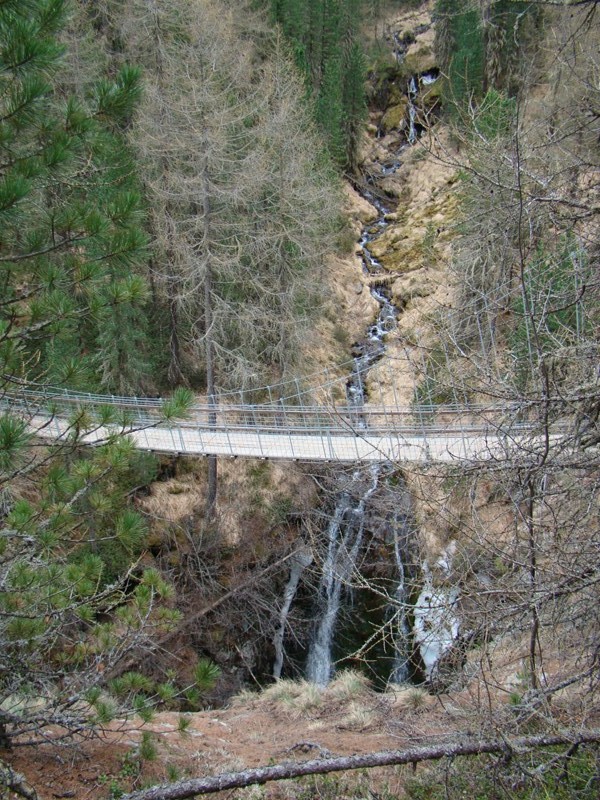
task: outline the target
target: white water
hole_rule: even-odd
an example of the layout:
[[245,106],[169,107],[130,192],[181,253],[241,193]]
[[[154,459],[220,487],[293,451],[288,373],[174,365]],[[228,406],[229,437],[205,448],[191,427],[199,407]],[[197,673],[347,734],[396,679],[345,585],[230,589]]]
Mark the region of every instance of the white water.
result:
[[[443,655],[451,648],[458,638],[460,630],[460,622],[455,610],[459,599],[459,591],[457,587],[434,586],[430,569],[426,560],[422,568],[424,579],[422,589],[414,609],[414,625],[413,629],[414,639],[418,647],[425,670],[425,678],[430,682],[435,678],[437,666]],[[437,564],[446,574],[450,573],[452,558],[451,548],[447,548]]]
[[[306,678],[319,685],[327,685],[334,672],[332,651],[338,618],[344,591],[350,587],[358,556],[362,547],[365,529],[365,516],[371,497],[378,487],[381,469],[379,465],[372,465],[367,473],[363,470],[356,470],[344,490],[339,494],[327,530],[327,551],[323,562],[319,593],[319,619],[309,650],[306,668]],[[361,413],[365,402],[365,379],[369,370],[385,353],[384,337],[395,328],[397,312],[384,286],[376,286],[370,290],[380,307],[376,320],[367,330],[365,339],[354,347],[355,356],[352,372],[348,379],[346,391],[348,404],[356,409],[353,425],[358,433],[366,429],[366,421]],[[398,646],[392,677],[394,681],[406,680],[407,672],[407,641],[411,633],[404,614],[405,596],[405,578],[399,541],[398,519],[393,521],[398,582],[394,598],[392,626]],[[385,218],[390,210],[367,191],[364,196],[378,208],[379,216],[375,224],[363,233],[361,240],[363,267],[370,275],[381,273],[382,267],[369,252],[368,243],[387,226]]]
[[[310,645],[306,669],[306,679],[325,686],[333,676],[332,648],[344,589],[350,585],[364,536],[365,516],[369,499],[378,488],[381,468],[373,466],[367,479],[363,471],[355,471],[347,487],[339,495],[327,529],[327,552],[323,563],[319,594],[320,618]],[[346,392],[348,404],[357,410],[352,423],[358,434],[368,428],[362,411],[365,401],[365,379],[369,370],[385,353],[384,337],[395,328],[397,312],[384,286],[372,286],[371,293],[381,307],[376,320],[369,328],[365,340],[354,348],[355,356],[353,370],[348,380]],[[397,583],[388,617],[396,652],[390,682],[401,683],[408,679],[411,632],[406,613],[408,598],[403,554],[403,540],[406,536],[407,515],[396,512],[392,520]],[[363,196],[379,210],[378,219],[365,230],[360,240],[364,270],[372,276],[383,272],[382,266],[369,251],[368,244],[386,228],[389,209],[370,192],[364,191]],[[424,589],[421,596],[428,610],[416,618],[414,632],[420,638],[419,642],[429,678],[432,669],[430,660],[437,648],[443,650],[447,645],[448,634],[440,621],[437,625],[439,638],[435,644],[423,638],[424,629],[431,621],[433,615],[428,601],[434,599],[432,591]],[[408,144],[414,144],[417,139],[416,121],[417,113],[415,104],[420,87],[433,83],[437,77],[426,74],[412,77],[408,86],[409,119]],[[394,37],[395,53],[398,63],[403,59],[403,47],[396,33]],[[401,164],[397,159],[391,165],[382,167],[382,175],[392,174]]]
[[334,513],[328,527],[328,545],[327,554],[323,564],[323,573],[319,592],[323,610],[315,636],[310,646],[306,669],[306,676],[308,680],[322,686],[326,685],[332,677],[333,667],[331,652],[335,627],[339,611],[342,592],[345,587],[349,586],[363,539],[365,524],[365,511],[369,498],[377,488],[379,473],[378,464],[370,467],[370,481],[365,489],[359,488],[363,483],[363,473],[359,470],[354,471],[349,488],[339,496]]

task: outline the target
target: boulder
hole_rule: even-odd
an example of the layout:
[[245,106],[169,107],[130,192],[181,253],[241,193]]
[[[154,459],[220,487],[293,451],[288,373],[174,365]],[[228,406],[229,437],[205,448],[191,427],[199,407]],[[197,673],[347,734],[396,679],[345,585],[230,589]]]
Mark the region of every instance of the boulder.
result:
[[442,96],[443,82],[441,78],[438,78],[435,82],[426,86],[422,87],[418,97],[418,105],[423,109],[427,111],[432,109],[438,105]]
[[405,97],[402,102],[388,108],[382,118],[380,126],[384,134],[403,128],[406,123],[406,113],[408,105],[408,102]]
[[421,46],[417,51],[409,53],[402,64],[404,72],[411,75],[420,75],[429,72],[437,67],[435,55],[431,47],[425,46]]

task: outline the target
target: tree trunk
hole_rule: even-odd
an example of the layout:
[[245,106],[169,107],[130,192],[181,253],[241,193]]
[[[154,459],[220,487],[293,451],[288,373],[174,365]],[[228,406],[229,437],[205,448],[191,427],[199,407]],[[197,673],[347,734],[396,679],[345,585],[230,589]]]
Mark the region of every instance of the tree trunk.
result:
[[450,758],[502,752],[507,757],[517,752],[537,748],[600,742],[600,731],[594,729],[568,735],[537,735],[489,740],[483,740],[470,737],[465,741],[417,747],[404,750],[373,752],[361,755],[314,760],[297,763],[288,763],[250,769],[235,773],[225,773],[213,777],[190,779],[139,791],[123,796],[122,800],[183,800],[203,794],[208,794],[272,781],[297,778],[301,776],[393,765],[398,765]]
[[167,374],[169,385],[173,387],[187,384],[181,368],[180,346],[178,330],[178,311],[176,298],[169,293],[169,318],[170,322],[169,341],[169,362]]
[[[210,427],[216,427],[217,420],[215,387],[212,298],[212,271],[209,248],[210,222],[210,179],[208,167],[208,159],[205,155],[203,173],[203,225],[205,254],[204,305],[206,380],[209,412],[208,422]],[[208,455],[208,481],[205,516],[206,525],[212,522],[215,514],[217,497],[217,455]]]
[[289,579],[284,590],[283,601],[282,607],[279,616],[279,627],[275,633],[273,642],[275,651],[275,660],[272,674],[275,679],[280,679],[282,670],[284,657],[283,643],[288,614],[299,584],[302,575],[304,571],[313,561],[313,556],[309,549],[300,549],[290,561],[290,572]]

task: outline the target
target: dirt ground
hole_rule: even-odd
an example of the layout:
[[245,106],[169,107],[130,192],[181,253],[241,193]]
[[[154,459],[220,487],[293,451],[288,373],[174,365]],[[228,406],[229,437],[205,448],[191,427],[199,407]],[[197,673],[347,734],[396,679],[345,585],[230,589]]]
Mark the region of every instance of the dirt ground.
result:
[[[132,721],[115,721],[110,729],[97,738],[71,748],[38,748],[34,756],[27,748],[0,755],[25,776],[43,800],[58,798],[89,800],[118,797],[122,792],[179,778],[206,776],[276,763],[355,754],[406,747],[442,732],[445,713],[439,700],[415,688],[382,694],[373,692],[358,679],[343,675],[324,691],[303,683],[280,682],[261,694],[246,694],[232,701],[228,708],[183,715],[173,712],[159,713],[151,723],[141,726]],[[226,793],[227,797],[313,798],[309,779]],[[375,784],[383,782],[389,792],[400,792],[401,774],[391,768],[377,771]],[[334,797],[354,794],[359,777],[348,773],[335,784]],[[179,731],[181,715],[190,722],[185,734]],[[150,753],[144,749],[143,740],[151,742]]]

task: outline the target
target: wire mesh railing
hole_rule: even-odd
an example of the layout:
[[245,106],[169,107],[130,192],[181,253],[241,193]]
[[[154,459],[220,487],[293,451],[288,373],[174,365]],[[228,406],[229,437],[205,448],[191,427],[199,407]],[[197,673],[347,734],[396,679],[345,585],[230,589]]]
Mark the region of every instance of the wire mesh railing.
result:
[[[489,405],[422,405],[410,407],[368,404],[358,407],[345,404],[327,405],[287,404],[281,400],[259,404],[223,403],[219,404],[197,403],[191,406],[185,416],[175,424],[179,427],[204,427],[211,428],[293,430],[306,432],[327,430],[340,433],[381,432],[405,431],[409,432],[432,431],[450,426],[463,430],[479,430],[501,420],[505,422],[513,410],[509,407]],[[107,409],[119,411],[136,423],[155,425],[163,420],[163,408],[165,401],[161,398],[144,398],[79,392],[53,387],[6,391],[0,398],[0,406],[30,413],[66,416],[83,408],[100,415]]]
[[260,404],[222,403],[216,406],[203,403],[192,405],[184,419],[165,420],[163,399],[128,397],[79,392],[53,387],[18,387],[0,396],[0,408],[14,412],[29,420],[31,429],[46,438],[63,439],[74,432],[86,443],[97,443],[116,430],[128,432],[140,448],[166,452],[312,460],[358,461],[371,460],[433,460],[470,459],[516,437],[521,440],[536,428],[522,408],[494,405],[421,405],[410,408],[367,404],[363,406],[287,404],[282,400]]

